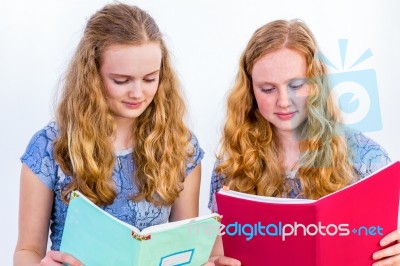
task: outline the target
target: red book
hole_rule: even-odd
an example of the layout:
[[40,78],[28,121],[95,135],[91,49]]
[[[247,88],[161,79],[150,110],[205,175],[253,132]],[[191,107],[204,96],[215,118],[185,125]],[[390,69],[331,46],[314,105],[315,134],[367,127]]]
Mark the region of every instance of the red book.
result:
[[280,266],[292,265],[301,266],[358,266],[369,265],[373,263],[372,254],[380,249],[379,242],[385,235],[397,229],[398,223],[400,184],[400,162],[394,162],[377,172],[345,188],[317,200],[291,199],[286,199],[251,195],[223,189],[216,193],[216,197],[219,214],[223,215],[222,222],[225,226],[222,237],[225,255],[239,259],[243,266],[265,265]]

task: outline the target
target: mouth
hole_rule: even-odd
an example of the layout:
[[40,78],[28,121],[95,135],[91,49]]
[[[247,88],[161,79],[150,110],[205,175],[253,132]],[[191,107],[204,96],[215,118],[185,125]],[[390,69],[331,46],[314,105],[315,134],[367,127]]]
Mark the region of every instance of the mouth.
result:
[[295,111],[293,112],[276,112],[275,115],[281,120],[289,120],[293,118],[297,112]]
[[135,109],[139,108],[142,104],[144,102],[136,102],[124,101],[122,102],[124,106],[130,109]]

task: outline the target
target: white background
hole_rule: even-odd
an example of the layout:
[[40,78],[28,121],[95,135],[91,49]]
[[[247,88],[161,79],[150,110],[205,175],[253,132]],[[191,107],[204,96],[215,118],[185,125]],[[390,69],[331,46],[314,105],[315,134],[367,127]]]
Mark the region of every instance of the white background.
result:
[[[257,28],[272,20],[299,18],[307,23],[315,35],[322,50],[336,66],[341,66],[338,39],[349,39],[345,68],[350,65],[369,47],[375,55],[358,66],[355,70],[372,69],[376,70],[383,126],[382,130],[366,133],[384,146],[393,160],[400,160],[399,124],[400,106],[399,70],[400,54],[398,46],[400,39],[399,29],[400,19],[397,13],[400,6],[396,1],[314,1],[308,0],[296,1],[282,0],[278,1],[250,0],[231,1],[193,0],[144,0],[140,1],[125,1],[147,10],[155,19],[164,34],[183,85],[189,108],[189,123],[206,153],[203,163],[200,214],[207,213],[209,182],[223,117],[226,92],[233,83],[239,57],[251,35]],[[0,0],[0,114],[1,136],[0,141],[1,185],[0,208],[0,265],[11,265],[13,251],[17,237],[17,228],[20,158],[33,134],[47,124],[53,116],[53,99],[59,84],[59,80],[80,38],[87,19],[108,1],[48,0],[25,1],[17,0]]]

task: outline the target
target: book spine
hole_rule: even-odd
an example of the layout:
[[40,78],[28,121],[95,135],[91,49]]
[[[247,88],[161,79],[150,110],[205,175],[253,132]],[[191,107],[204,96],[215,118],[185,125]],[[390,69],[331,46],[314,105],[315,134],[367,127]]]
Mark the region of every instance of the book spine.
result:
[[131,234],[133,238],[139,241],[148,240],[152,239],[151,238],[151,235],[150,234],[142,235],[138,234],[133,231],[132,232]]

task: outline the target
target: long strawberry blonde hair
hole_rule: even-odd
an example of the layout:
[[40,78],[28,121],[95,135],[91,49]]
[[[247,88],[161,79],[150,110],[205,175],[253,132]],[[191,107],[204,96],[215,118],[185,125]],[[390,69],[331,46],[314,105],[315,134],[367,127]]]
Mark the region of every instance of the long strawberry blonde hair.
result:
[[116,196],[112,175],[115,159],[112,138],[115,134],[116,126],[106,101],[104,87],[99,73],[102,62],[102,53],[112,44],[138,45],[150,43],[158,43],[162,51],[162,57],[158,90],[152,102],[147,108],[135,121],[132,131],[134,141],[133,156],[136,171],[133,178],[138,187],[138,194],[132,195],[132,199],[138,201],[144,199],[155,204],[168,205],[172,204],[179,194],[185,174],[185,166],[194,150],[190,144],[191,134],[183,121],[186,108],[180,90],[180,86],[171,64],[169,54],[158,27],[150,15],[137,7],[124,4],[111,4],[98,11],[89,19],[82,38],[67,71],[62,95],[56,111],[56,120],[60,135],[55,142],[55,157],[64,173],[72,176],[72,182],[63,189],[63,199],[67,202],[67,194],[73,190],[78,189],[98,205],[111,204]]
[[326,67],[318,55],[318,49],[314,36],[304,22],[297,20],[278,20],[269,23],[256,30],[241,56],[239,67],[235,83],[228,97],[227,108],[227,115],[218,156],[220,163],[216,169],[217,173],[224,177],[224,183],[232,189],[247,193],[267,196],[286,197],[289,192],[289,187],[285,181],[284,156],[280,152],[280,140],[274,130],[274,126],[262,117],[258,109],[253,91],[251,74],[254,64],[264,55],[285,47],[299,52],[305,57],[307,66],[306,74],[311,91],[308,101],[308,117],[299,129],[300,141],[299,148],[301,152],[298,174],[302,187],[301,197],[316,199],[335,191],[346,186],[354,180],[355,174],[351,164],[343,130],[341,126],[339,112],[332,101],[328,84]]

